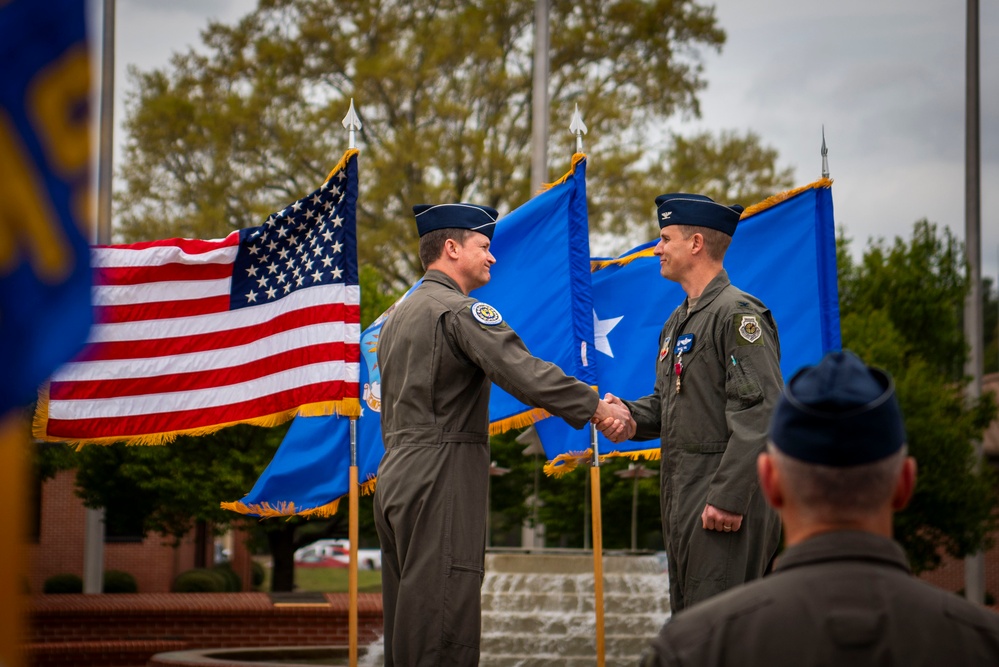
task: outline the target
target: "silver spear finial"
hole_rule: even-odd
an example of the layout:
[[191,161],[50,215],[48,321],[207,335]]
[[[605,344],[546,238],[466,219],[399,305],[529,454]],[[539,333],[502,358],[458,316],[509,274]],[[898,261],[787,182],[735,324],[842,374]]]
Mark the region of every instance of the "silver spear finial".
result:
[[355,111],[353,100],[351,97],[349,110],[342,122],[343,127],[348,130],[349,136],[348,141],[349,145],[348,148],[355,148],[355,131],[359,131],[363,128],[360,120]]
[[829,178],[829,170],[828,161],[827,154],[828,156],[828,151],[825,140],[824,131],[824,124],[822,127],[822,143],[821,147],[822,165],[822,178]]
[[578,104],[576,104],[575,109],[570,126],[570,131],[576,135],[576,153],[583,153],[582,135],[587,133],[587,128],[578,109]]

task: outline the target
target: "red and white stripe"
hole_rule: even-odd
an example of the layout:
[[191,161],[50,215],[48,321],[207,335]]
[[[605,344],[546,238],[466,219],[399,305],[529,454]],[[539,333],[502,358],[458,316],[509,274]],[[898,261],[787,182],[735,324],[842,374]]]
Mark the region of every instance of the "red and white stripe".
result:
[[148,439],[153,436],[212,431],[226,424],[266,420],[310,404],[338,404],[358,398],[359,362],[359,286],[339,283],[299,289],[278,300],[229,311],[229,298],[233,265],[238,251],[239,233],[234,232],[224,239],[208,241],[177,239],[136,244],[93,248],[95,324],[82,354],[55,372],[49,388],[45,437],[68,441]]

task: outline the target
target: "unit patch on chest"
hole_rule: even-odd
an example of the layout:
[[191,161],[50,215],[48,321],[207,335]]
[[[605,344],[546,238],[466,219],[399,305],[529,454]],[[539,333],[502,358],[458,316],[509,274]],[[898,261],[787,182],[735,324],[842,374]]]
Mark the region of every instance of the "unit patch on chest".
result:
[[503,319],[499,311],[490,305],[483,302],[476,302],[470,306],[470,310],[473,317],[480,324],[486,326],[495,326],[502,323]]
[[758,320],[758,315],[740,314],[736,314],[732,319],[738,335],[737,339],[738,345],[763,345],[763,332]]

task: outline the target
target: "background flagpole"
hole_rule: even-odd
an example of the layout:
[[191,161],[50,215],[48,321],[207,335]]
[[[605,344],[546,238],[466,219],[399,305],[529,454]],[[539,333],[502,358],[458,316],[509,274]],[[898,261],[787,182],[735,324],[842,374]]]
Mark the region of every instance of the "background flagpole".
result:
[[[350,443],[350,460],[348,488],[349,492],[349,527],[348,531],[349,547],[348,596],[349,600],[348,621],[349,667],[356,667],[358,663],[358,558],[359,522],[358,515],[359,493],[357,454],[356,418],[352,417],[350,421],[349,433]],[[355,149],[355,132],[363,127],[354,109],[353,98],[351,98],[348,112],[342,122],[344,128],[348,130],[348,149]]]
[[[596,425],[590,424],[591,446],[593,453],[592,465],[590,469],[590,489],[593,549],[594,575],[595,636],[597,667],[605,667],[605,640],[603,590],[602,544],[602,523],[599,449]],[[576,136],[575,153],[583,153],[582,135],[588,131],[576,104],[570,125],[570,131]]]

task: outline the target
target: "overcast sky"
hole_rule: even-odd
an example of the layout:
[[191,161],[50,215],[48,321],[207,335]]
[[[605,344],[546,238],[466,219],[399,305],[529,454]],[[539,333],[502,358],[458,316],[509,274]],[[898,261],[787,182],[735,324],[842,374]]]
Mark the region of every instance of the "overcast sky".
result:
[[[702,95],[702,119],[674,122],[673,128],[683,133],[701,130],[752,130],[779,152],[779,165],[793,167],[798,186],[819,178],[821,170],[821,130],[825,126],[837,224],[853,242],[855,255],[866,246],[870,237],[910,237],[913,223],[924,217],[950,229],[963,240],[965,227],[965,3],[930,0],[719,0],[716,14],[729,39],[720,54],[704,54],[708,88]],[[211,18],[231,23],[255,6],[254,0],[118,0],[116,12],[116,120],[120,123],[129,86],[125,73],[130,64],[146,70],[167,65],[170,54],[200,45],[199,33]],[[980,2],[982,202],[982,272],[995,279],[999,273],[999,64],[999,2]],[[96,44],[99,48],[99,0],[92,0]]]

